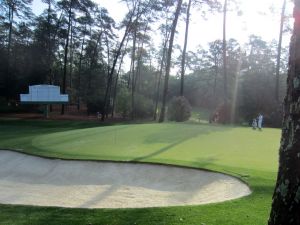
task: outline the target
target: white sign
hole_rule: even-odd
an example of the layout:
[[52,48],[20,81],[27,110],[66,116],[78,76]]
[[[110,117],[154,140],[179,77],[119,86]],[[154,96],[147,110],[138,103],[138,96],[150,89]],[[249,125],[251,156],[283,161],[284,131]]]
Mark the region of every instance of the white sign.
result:
[[66,94],[60,94],[60,88],[59,86],[49,85],[32,85],[34,86],[29,86],[29,94],[20,94],[20,99],[21,103],[67,103],[68,101],[68,95]]

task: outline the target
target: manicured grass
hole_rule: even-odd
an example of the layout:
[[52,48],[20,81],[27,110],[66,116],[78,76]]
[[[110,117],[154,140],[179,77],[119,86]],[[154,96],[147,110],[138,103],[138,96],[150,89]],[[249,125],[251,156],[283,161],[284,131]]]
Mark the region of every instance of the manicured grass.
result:
[[78,209],[0,205],[0,220],[5,224],[130,224],[192,224],[221,225],[257,225],[266,224],[271,204],[271,198],[275,181],[280,134],[280,129],[265,129],[261,132],[244,127],[218,126],[179,123],[100,126],[100,124],[80,122],[42,121],[0,121],[0,148],[18,149],[20,151],[43,156],[78,159],[137,161],[167,163],[214,170],[234,175],[248,183],[253,191],[252,195],[241,199],[215,204],[196,206],[158,208],[109,210],[101,209]]

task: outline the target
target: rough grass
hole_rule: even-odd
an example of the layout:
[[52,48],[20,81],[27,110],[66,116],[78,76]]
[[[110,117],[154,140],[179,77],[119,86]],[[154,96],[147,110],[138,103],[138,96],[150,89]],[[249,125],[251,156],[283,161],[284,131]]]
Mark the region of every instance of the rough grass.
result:
[[181,165],[218,171],[236,176],[248,183],[253,191],[253,195],[240,199],[223,203],[198,206],[113,210],[96,209],[92,210],[86,209],[78,209],[0,205],[0,221],[4,224],[122,224],[167,224],[244,225],[257,225],[266,224],[270,208],[277,167],[277,157],[280,135],[280,129],[265,129],[261,131],[254,131],[249,128],[205,125],[180,123],[100,126],[94,123],[78,122],[44,121],[4,121],[0,122],[0,147],[15,149],[28,153],[51,157],[100,160],[114,160],[156,162]]

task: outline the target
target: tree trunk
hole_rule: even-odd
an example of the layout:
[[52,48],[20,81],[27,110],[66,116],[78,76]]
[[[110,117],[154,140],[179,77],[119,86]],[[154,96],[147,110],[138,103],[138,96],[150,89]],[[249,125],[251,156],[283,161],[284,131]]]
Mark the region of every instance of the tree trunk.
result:
[[177,23],[181,8],[182,2],[182,0],[178,0],[177,9],[176,7],[175,17],[173,21],[170,39],[167,57],[166,71],[164,87],[162,103],[162,107],[160,115],[159,122],[163,122],[165,119],[166,104],[168,92],[168,84],[170,72],[171,62],[172,51],[174,38],[176,29]]
[[[8,15],[9,19],[8,36],[7,55],[7,64],[5,70],[6,70],[5,79],[9,81],[13,80],[13,76],[12,69],[13,67],[11,62],[12,54],[12,35],[13,29],[14,11],[15,4],[11,1],[9,5],[9,10]],[[7,101],[9,101],[10,95],[11,95],[9,89],[6,89],[6,93],[5,96]]]
[[[97,59],[96,60],[98,45],[100,45],[99,49],[101,49],[102,36],[103,32],[104,31],[100,30],[99,33],[96,43],[94,50],[93,48],[93,53],[90,63],[90,67],[88,75],[88,88],[90,91],[91,87],[91,81],[92,71],[94,67],[95,63],[96,65]],[[90,32],[91,34],[91,30],[90,28]]]
[[128,24],[126,27],[123,37],[117,50],[111,67],[107,83],[106,88],[104,100],[104,105],[103,109],[101,113],[101,121],[104,121],[104,118],[107,113],[108,103],[109,91],[112,84],[112,80],[115,69],[115,67],[120,56],[122,48],[124,44],[124,42],[128,34],[129,34],[133,27],[133,25],[132,21],[135,16],[135,21],[138,21],[142,15],[146,13],[145,10],[143,10],[139,11],[139,4],[137,5],[135,4],[134,8],[131,13],[129,19]]
[[[107,56],[107,77],[109,77],[110,73],[110,51],[109,44],[107,36],[106,37]],[[111,97],[113,82],[113,78],[112,76],[112,81],[110,86],[109,87],[108,99],[112,98]],[[106,114],[105,117],[108,118],[108,113],[106,110]]]
[[187,43],[189,28],[190,13],[191,3],[192,0],[189,0],[188,4],[187,13],[186,24],[185,35],[184,46],[182,55],[181,70],[181,81],[180,96],[183,96],[184,94],[184,83],[185,67],[186,51],[187,47]]
[[280,150],[279,151],[279,168],[276,185],[273,196],[272,208],[268,224],[271,225],[300,225],[300,153],[300,107],[299,103],[300,95],[300,18],[300,0],[295,0],[294,16],[295,20],[294,25],[294,29],[290,45],[290,49],[289,68],[287,82],[288,88],[284,103],[284,116],[282,133]]
[[159,94],[160,86],[162,78],[164,63],[165,63],[166,47],[168,40],[169,39],[166,39],[163,47],[163,51],[162,60],[161,58],[159,73],[157,83],[156,89],[155,104],[153,119],[154,120],[156,121],[157,117],[158,104],[159,100]]
[[12,35],[13,24],[14,16],[14,5],[12,2],[12,4],[9,8],[9,26],[8,43],[8,66],[10,72],[10,65],[11,51]]
[[[154,83],[155,85],[153,96],[154,109],[153,110],[153,119],[154,121],[157,119],[157,115],[158,99],[156,102],[156,96],[159,95],[159,89],[156,88],[159,87],[160,83],[159,79],[161,78],[160,75],[159,70],[160,72],[160,62],[155,72],[155,83]],[[156,89],[157,92],[155,92]]]
[[141,79],[141,74],[142,58],[142,53],[144,42],[142,42],[141,47],[140,45],[138,49],[140,50],[139,53],[137,60],[136,76],[135,79],[134,83],[134,87],[136,92],[139,92],[140,88],[139,82]]
[[[80,104],[81,88],[81,77],[82,63],[83,51],[85,40],[85,35],[84,35],[82,41],[80,54],[79,58],[78,75],[78,79],[77,96],[77,108],[79,112],[80,109]],[[85,33],[86,29],[86,25],[85,27],[85,29],[84,33]]]
[[214,62],[215,70],[214,79],[213,94],[213,107],[216,107],[217,103],[217,97],[216,93],[217,85],[217,80],[219,72],[219,67],[218,69],[219,64],[218,62],[217,55],[214,55]]
[[279,34],[278,49],[277,57],[276,72],[276,77],[275,94],[275,98],[278,103],[279,103],[279,78],[280,70],[281,52],[282,42],[283,30],[283,26],[285,14],[286,2],[286,0],[284,0],[283,3],[281,15],[280,30]]
[[[64,62],[63,79],[62,90],[62,94],[66,94],[66,83],[67,65],[68,48],[69,42],[69,38],[71,23],[72,8],[72,4],[73,0],[71,0],[70,3],[68,15],[68,26],[66,42],[64,52]],[[64,115],[65,109],[64,104],[62,104],[61,113],[61,115]]]
[[[56,24],[56,28],[53,33],[53,37],[52,40],[55,46],[56,39],[58,35],[61,22],[62,22],[63,15],[63,11],[62,11],[58,20]],[[52,62],[49,62],[50,71],[49,72],[51,76],[50,80],[51,84],[54,84],[55,80],[56,80],[55,75],[55,73],[52,73],[53,66],[54,62],[52,54],[50,57],[51,61]],[[52,47],[51,42],[50,40],[50,49],[52,52]],[[57,54],[59,55],[59,59],[60,57],[61,59],[59,51],[57,51]],[[50,37],[49,35],[49,40],[51,39],[51,35]],[[50,106],[50,110],[52,107],[53,106]],[[61,63],[60,61],[60,65],[61,67]],[[50,35],[50,33],[48,34]],[[52,79],[52,83],[51,81]]]
[[101,115],[101,121],[104,121],[108,105],[108,99],[109,89],[111,85],[112,81],[113,74],[118,60],[121,53],[122,48],[125,40],[131,29],[132,24],[131,23],[133,15],[132,13],[132,15],[130,18],[128,26],[127,26],[122,39],[119,46],[114,58],[114,60],[109,74],[107,83],[106,88],[104,100],[104,104],[103,109]]
[[[73,68],[73,57],[74,53],[73,38],[73,26],[74,28],[72,21],[71,22],[71,27],[70,31],[71,29],[70,40],[70,58],[69,62],[70,60],[69,65],[69,87],[72,88],[72,84]],[[76,28],[76,23],[75,26]]]
[[[51,42],[51,31],[50,27],[51,23],[51,19],[50,15],[51,11],[51,1],[48,1],[47,19],[47,26],[48,38],[47,43],[48,51],[47,55],[48,61],[47,67],[48,65],[48,73],[49,79],[47,79],[49,84],[52,85],[54,81],[52,74],[52,56],[51,49],[52,51]],[[50,104],[49,107],[49,111],[51,112],[53,111],[52,104]]]
[[[14,4],[12,1],[8,1],[8,17],[9,21],[8,28],[8,35],[7,52],[7,56],[6,54],[7,59],[7,63],[5,66],[5,68],[3,68],[5,72],[4,75],[5,76],[4,80],[7,80],[4,82],[10,82],[14,79],[13,76],[12,69],[13,67],[11,62],[12,52],[12,36],[13,28],[14,10]],[[12,94],[9,88],[6,87],[5,96],[7,102],[8,102]]]
[[[140,68],[141,70],[141,55],[139,55],[137,59],[136,67],[136,71],[134,83],[134,94],[139,91],[139,84],[138,80],[140,79],[141,72]],[[140,45],[139,47],[138,45],[138,49],[141,49]]]
[[105,39],[106,37],[105,43],[106,41],[107,55],[107,76],[109,76],[110,70],[110,50],[109,43],[107,35],[106,35]]
[[136,39],[137,29],[136,24],[137,26],[137,21],[136,21],[134,29],[133,40],[132,54],[131,59],[131,92],[131,119],[134,120],[135,109],[134,108],[134,101],[135,83],[135,61],[136,55],[135,57],[136,49]]
[[[138,82],[141,78],[141,77],[142,53],[144,44],[144,40],[142,40],[141,44],[140,42],[137,49],[138,49],[137,63],[136,65],[135,74],[133,81],[132,94],[132,105],[133,109],[132,114],[133,117],[131,118],[134,119],[135,117],[135,93],[138,92],[139,92],[139,82]],[[145,28],[144,32],[144,36],[145,36],[148,28],[148,24]]]
[[[51,11],[51,1],[48,1],[47,19],[47,28],[48,38],[47,43],[48,51],[47,55],[48,61],[48,65],[47,63],[48,68],[49,84],[53,84],[52,69],[52,56],[51,49],[52,51],[51,40],[51,27],[50,29],[51,23],[51,19],[50,15]],[[52,111],[52,105],[50,105],[50,111]]]
[[227,86],[227,51],[226,34],[226,28],[227,10],[227,0],[225,0],[224,4],[223,13],[223,48],[222,46],[223,52],[223,69],[224,87],[224,97],[223,95],[224,100],[224,104],[227,105]]
[[[124,54],[123,52],[121,59],[117,73],[114,86],[113,101],[111,116],[112,119],[114,117],[114,113],[116,102],[117,91],[117,87],[119,76],[123,62],[124,57],[126,53],[124,50]],[[125,46],[125,50],[126,49],[128,42],[128,38]]]

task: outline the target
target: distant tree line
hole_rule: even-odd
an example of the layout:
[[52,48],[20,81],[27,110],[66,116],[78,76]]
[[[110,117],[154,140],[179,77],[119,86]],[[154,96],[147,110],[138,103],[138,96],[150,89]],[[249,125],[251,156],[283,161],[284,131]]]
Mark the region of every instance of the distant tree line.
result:
[[[246,45],[241,46],[236,40],[232,39],[227,41],[227,83],[228,89],[226,98],[228,102],[228,120],[235,122],[249,121],[260,112],[266,116],[266,121],[273,125],[280,126],[281,122],[282,103],[286,90],[286,81],[288,49],[283,47],[278,86],[278,95],[279,101],[277,101],[274,94],[276,86],[276,67],[277,45],[275,41],[268,43],[257,36],[251,35]],[[190,69],[193,72],[186,77],[186,84],[185,95],[193,106],[215,110],[224,104],[224,86],[222,50],[222,40],[217,40],[209,43],[206,49],[200,48],[195,52],[189,52],[188,57]]]
[[[36,16],[32,13],[30,5],[33,0],[0,0],[0,105],[6,105],[10,102],[18,102],[19,94],[26,92],[29,85],[40,84],[48,84],[59,85],[63,93],[69,94],[71,104],[76,104],[79,111],[85,105],[88,113],[100,112],[102,120],[109,117],[122,116],[130,119],[149,118],[163,122],[167,104],[173,97],[183,96],[194,106],[207,109],[213,112],[224,105],[228,108],[226,122],[240,122],[248,120],[259,111],[269,116],[271,121],[278,121],[281,109],[281,101],[285,92],[286,61],[288,52],[286,48],[280,48],[281,57],[278,65],[278,43],[274,41],[269,43],[254,35],[250,36],[247,44],[242,46],[237,40],[231,39],[227,41],[225,36],[220,40],[213,41],[204,47],[199,47],[193,51],[187,51],[190,14],[191,6],[203,12],[226,12],[228,6],[221,7],[221,2],[214,0],[167,1],[157,0],[125,0],[128,11],[121,23],[117,25],[106,9],[89,0],[42,0],[47,6],[41,15]],[[181,54],[179,58],[172,56],[177,23],[183,17],[186,27],[183,48],[179,47]],[[154,47],[152,35],[161,35],[160,47]],[[130,62],[130,71],[124,71],[124,64]],[[179,74],[171,74],[173,67],[179,68]],[[65,108],[61,107],[61,114],[65,114]]]

